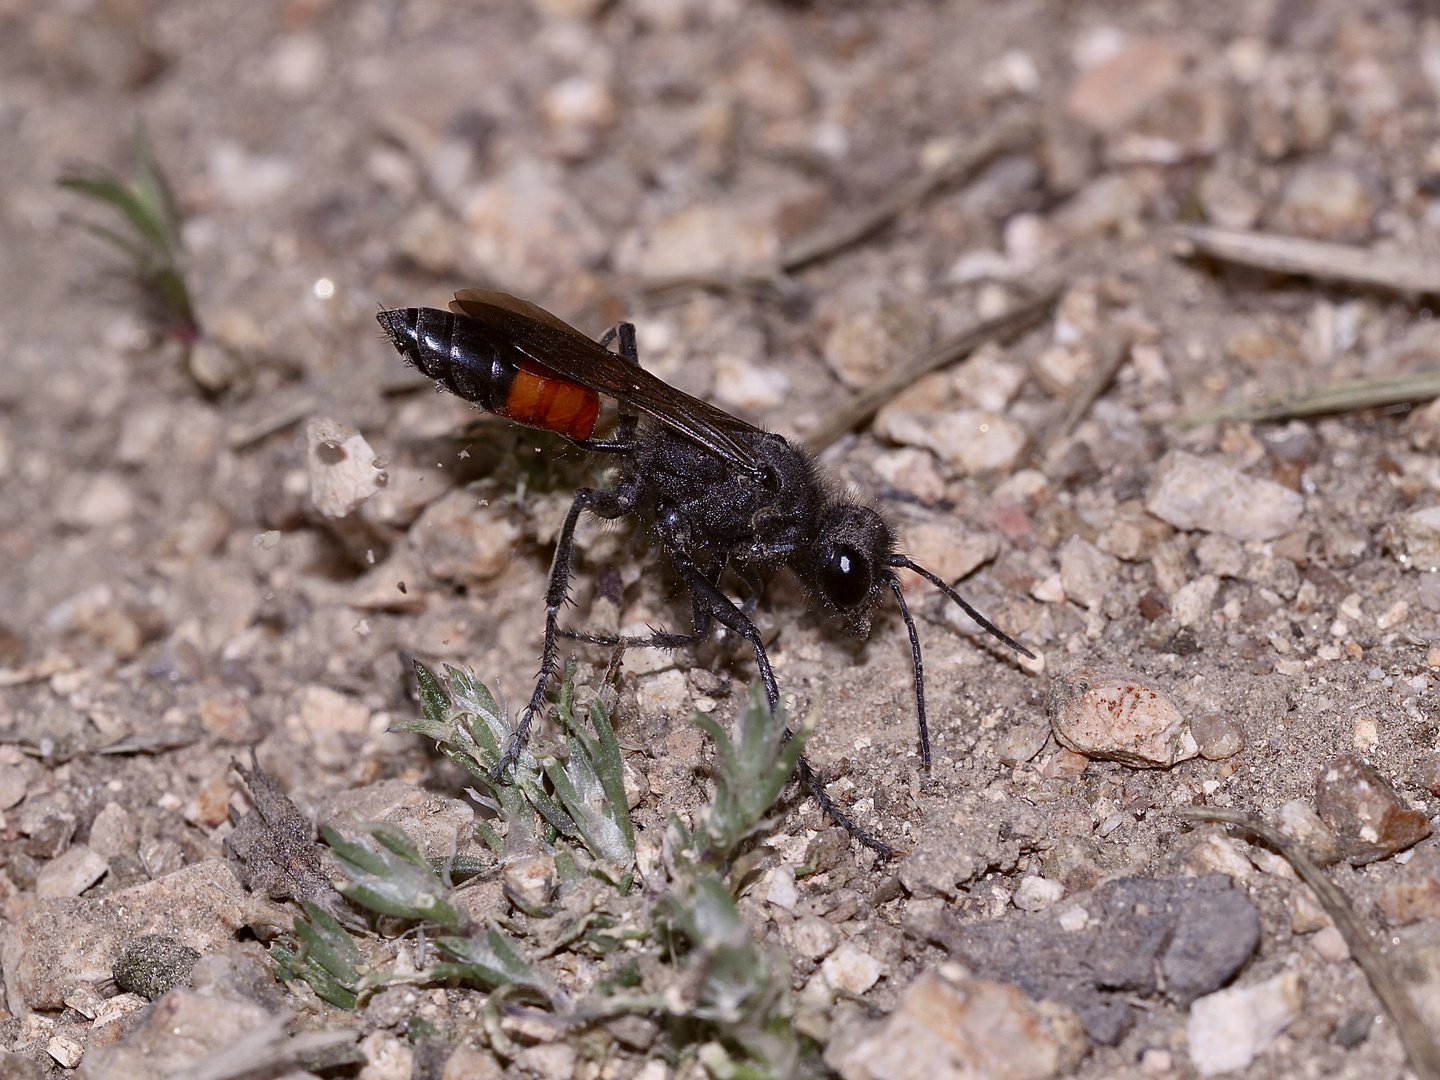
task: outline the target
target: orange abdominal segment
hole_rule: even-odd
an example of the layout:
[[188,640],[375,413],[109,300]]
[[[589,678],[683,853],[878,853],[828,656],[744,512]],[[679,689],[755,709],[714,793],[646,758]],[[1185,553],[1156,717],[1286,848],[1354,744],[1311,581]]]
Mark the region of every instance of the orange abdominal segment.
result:
[[547,368],[528,359],[522,362],[511,383],[502,408],[496,410],[497,414],[520,423],[550,431],[575,440],[589,439],[598,418],[599,400],[596,393],[561,377]]

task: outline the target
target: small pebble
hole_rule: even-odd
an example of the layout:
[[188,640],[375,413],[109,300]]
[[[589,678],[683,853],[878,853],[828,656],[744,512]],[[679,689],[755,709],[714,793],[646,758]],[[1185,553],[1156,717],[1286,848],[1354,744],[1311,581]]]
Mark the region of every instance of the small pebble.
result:
[[1028,436],[1024,428],[1004,416],[979,410],[966,409],[936,412],[893,407],[881,410],[874,424],[876,433],[893,442],[931,450],[957,472],[967,475],[1006,471],[1014,464],[1027,444]]
[[1209,760],[1223,760],[1238,754],[1245,746],[1244,733],[1239,721],[1233,716],[1220,713],[1204,713],[1191,720],[1190,729],[1196,740],[1201,756]]
[[301,693],[299,714],[304,727],[313,733],[325,730],[331,730],[359,734],[367,732],[370,712],[363,703],[322,685],[312,684],[305,687]]
[[1049,725],[1042,723],[1020,724],[1011,728],[1003,735],[997,748],[998,758],[1002,764],[1012,768],[1034,758],[1044,746],[1050,734]]
[[1206,574],[1186,584],[1176,591],[1170,602],[1171,612],[1179,625],[1183,627],[1201,626],[1208,621],[1219,587],[1219,580],[1212,575]]
[[1149,681],[1119,668],[1082,667],[1052,682],[1047,708],[1056,738],[1067,747],[1088,757],[1115,760],[1139,768],[1167,767],[1199,755],[1198,745],[1179,709],[1165,692]]
[[344,518],[386,483],[386,473],[376,465],[377,455],[359,432],[328,418],[312,418],[307,425],[308,453],[311,499],[317,509],[327,518]]
[[1425,813],[1410,808],[1376,769],[1356,757],[1342,754],[1325,767],[1317,783],[1315,807],[1320,817],[1338,839],[1349,863],[1361,865],[1384,858],[1411,846],[1431,833],[1430,825]]
[[1153,1047],[1145,1050],[1141,1056],[1140,1067],[1143,1075],[1148,1076],[1160,1077],[1170,1073],[1173,1067],[1173,1055],[1169,1050]]
[[1186,1029],[1186,1042],[1192,1064],[1200,1076],[1212,1076],[1245,1068],[1261,1053],[1300,1015],[1304,999],[1298,975],[1291,972],[1252,986],[1226,989],[1199,999],[1192,1003]]
[[49,1039],[47,1046],[47,1053],[59,1064],[64,1068],[71,1069],[78,1067],[84,1055],[84,1046],[82,1042],[70,1034],[57,1034]]
[[126,945],[112,967],[112,973],[116,984],[121,990],[134,993],[153,1001],[175,987],[186,984],[189,980],[191,972],[201,953],[166,936],[152,934],[136,937]]
[[45,865],[37,876],[35,886],[36,896],[41,899],[78,896],[102,878],[109,871],[109,864],[106,858],[85,845],[76,845]]
[[839,933],[829,921],[816,915],[806,915],[796,921],[791,930],[794,947],[799,954],[811,960],[819,960],[832,952],[839,943]]
[[1033,875],[1023,879],[1012,898],[1014,905],[1021,910],[1029,912],[1040,911],[1064,898],[1065,887],[1061,882]]
[[[575,1073],[578,1055],[574,1047],[564,1042],[552,1042],[529,1047],[519,1051],[514,1058],[515,1065],[526,1074],[532,1074],[543,1080],[571,1080]],[[407,1080],[411,1073],[407,1072],[400,1080]]]
[[493,579],[505,569],[520,538],[520,529],[511,521],[510,510],[499,502],[482,505],[473,493],[456,489],[429,506],[409,530],[410,543],[428,573],[439,580],[461,584],[472,584]]
[[607,252],[608,239],[568,188],[558,164],[520,155],[507,167],[476,188],[465,203],[463,215],[466,229],[462,239],[459,262],[466,276],[506,282],[518,295],[542,294],[550,284],[589,265]]
[[1377,628],[1383,631],[1391,629],[1404,623],[1409,618],[1409,603],[1404,600],[1399,600],[1390,606],[1384,613],[1377,617],[1376,622]]
[[[641,712],[648,716],[662,715],[672,717],[681,715],[691,694],[683,672],[672,669],[643,677],[636,689],[637,699]],[[667,737],[667,750],[682,760],[691,760],[698,752],[702,743],[698,731],[686,725],[674,729],[670,736],[680,741],[672,748]]]
[[1079,536],[1072,536],[1062,547],[1059,555],[1060,571],[1065,595],[1087,609],[1093,610],[1101,606],[1115,587],[1119,562],[1114,556],[1107,554]]
[[1440,918],[1440,859],[1433,852],[1423,852],[1410,861],[1399,876],[1386,881],[1379,891],[1377,902],[1389,926],[1400,926]]
[[1007,1077],[1044,1080],[1071,1072],[1087,1049],[1078,1019],[1068,1007],[1042,1008],[1015,985],[968,978],[956,967],[953,981],[936,972],[925,972],[908,987],[894,1012],[844,1039],[833,1039],[826,1051],[825,1063],[847,1080],[975,1080],[979,1077]]
[[1376,206],[1365,185],[1353,170],[1343,166],[1322,164],[1300,167],[1287,184],[1276,207],[1270,216],[1270,225],[1277,231],[1303,237],[1351,243],[1369,239]]
[[1281,806],[1276,816],[1277,826],[1285,833],[1299,842],[1304,847],[1310,858],[1322,867],[1333,865],[1343,856],[1340,842],[1313,807],[1305,800],[1291,800]]
[[554,858],[543,852],[532,852],[507,861],[502,872],[502,880],[505,891],[522,909],[531,911],[542,908],[548,903],[558,884],[558,877]]
[[786,911],[792,911],[798,902],[798,897],[793,868],[788,863],[772,871],[766,897],[766,901]]
[[847,941],[828,956],[821,966],[821,971],[826,982],[833,991],[854,995],[863,994],[871,988],[885,972],[884,964],[868,952],[852,942]]
[[1406,567],[1428,573],[1440,570],[1440,505],[1402,513],[1381,531],[1387,546],[1396,553],[1401,563]]
[[1250,477],[1215,459],[1202,458],[1182,451],[1172,451],[1158,464],[1145,506],[1151,513],[1179,529],[1218,532],[1239,541],[1274,539],[1293,531],[1305,504],[1301,495],[1273,481]]
[[88,476],[80,475],[63,485],[56,500],[57,516],[64,524],[79,528],[101,528],[130,520],[136,510],[134,497],[128,484],[120,477],[110,472]]
[[1245,568],[1245,553],[1239,542],[1227,536],[1215,533],[1205,535],[1196,546],[1195,551],[1196,560],[1204,573],[1220,577],[1239,578]]
[[632,245],[624,245],[616,254],[617,266],[648,277],[665,277],[715,273],[763,264],[774,257],[780,245],[775,225],[758,207],[741,207],[728,203],[700,203],[676,211],[662,218]]
[[1137,221],[1159,189],[1153,178],[1142,174],[1139,170],[1109,171],[1091,181],[1061,206],[1054,216],[1055,222],[1071,240],[1082,240]]
[[1330,963],[1340,963],[1351,958],[1351,953],[1343,935],[1335,926],[1329,926],[1317,931],[1311,940],[1312,946],[1320,957]]
[[778,368],[760,367],[742,358],[731,356],[720,356],[715,362],[714,397],[724,406],[746,412],[761,413],[774,408],[783,402],[790,389],[789,377]]

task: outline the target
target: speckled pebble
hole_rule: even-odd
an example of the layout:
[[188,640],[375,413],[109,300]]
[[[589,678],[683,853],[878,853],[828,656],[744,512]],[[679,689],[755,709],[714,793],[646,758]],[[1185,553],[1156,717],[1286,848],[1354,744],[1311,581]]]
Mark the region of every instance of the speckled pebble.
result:
[[1048,710],[1056,738],[1067,747],[1089,757],[1120,761],[1131,766],[1145,768],[1170,766],[1198,755],[1198,745],[1179,709],[1165,692],[1145,678],[1117,668],[1083,667],[1051,682]]

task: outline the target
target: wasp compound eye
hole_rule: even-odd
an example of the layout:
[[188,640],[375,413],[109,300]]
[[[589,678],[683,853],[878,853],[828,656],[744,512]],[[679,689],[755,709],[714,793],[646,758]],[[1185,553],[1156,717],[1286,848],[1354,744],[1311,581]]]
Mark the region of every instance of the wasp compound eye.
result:
[[839,608],[846,609],[858,606],[868,598],[871,587],[871,571],[867,560],[854,548],[847,545],[840,545],[834,549],[826,560],[823,571],[823,587],[828,598]]

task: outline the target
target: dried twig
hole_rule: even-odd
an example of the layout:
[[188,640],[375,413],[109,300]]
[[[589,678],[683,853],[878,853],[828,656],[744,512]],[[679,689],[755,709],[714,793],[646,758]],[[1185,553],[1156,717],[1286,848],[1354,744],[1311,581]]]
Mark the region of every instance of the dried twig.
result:
[[1040,127],[1029,110],[1017,110],[1001,114],[975,137],[955,148],[948,156],[897,185],[874,204],[833,224],[823,225],[787,245],[771,263],[730,272],[722,271],[642,281],[639,291],[650,297],[689,288],[710,288],[732,290],[778,289],[784,292],[784,275],[834,254],[872,234],[940,188],[963,180],[996,156],[1032,144]]
[[1223,420],[1252,421],[1274,421],[1428,401],[1440,397],[1440,373],[1428,372],[1417,374],[1392,375],[1332,382],[1318,387],[1202,409],[1186,414],[1175,421],[1180,428],[1189,428]]
[[939,343],[897,368],[881,381],[856,395],[849,401],[821,419],[804,440],[805,449],[816,455],[854,427],[871,419],[882,406],[921,377],[962,359],[988,340],[1009,341],[1045,317],[1062,291],[1057,285],[993,318],[979,321],[957,334]]
[[305,396],[283,407],[275,413],[251,425],[233,432],[227,441],[228,448],[233,451],[240,451],[255,445],[269,436],[299,422],[315,409],[317,403],[313,398]]
[[1278,273],[1303,275],[1355,285],[1377,287],[1415,294],[1440,293],[1440,265],[1434,260],[1370,250],[1353,246],[1263,233],[1192,226],[1184,229],[1182,235],[1196,251],[1223,260]]
[[1440,1080],[1440,1051],[1408,993],[1393,971],[1391,964],[1344,894],[1304,852],[1298,844],[1259,817],[1242,811],[1213,807],[1184,806],[1175,809],[1176,816],[1193,821],[1219,822],[1237,826],[1257,836],[1288,861],[1302,880],[1310,887],[1339,930],[1378,998],[1394,1022],[1412,1068],[1420,1080]]
[[965,178],[986,162],[1003,153],[1029,145],[1039,131],[1037,121],[1030,112],[1017,110],[1000,115],[979,135],[956,148],[948,157],[898,185],[872,206],[847,219],[817,229],[793,242],[783,250],[777,261],[778,271],[788,272],[835,253],[866,237],[892,220],[909,207],[922,201],[938,188]]
[[1064,411],[1047,428],[1036,442],[1031,459],[1041,463],[1053,446],[1072,432],[1107,388],[1127,356],[1126,340],[1108,334],[1099,343],[1095,367],[1075,388]]

